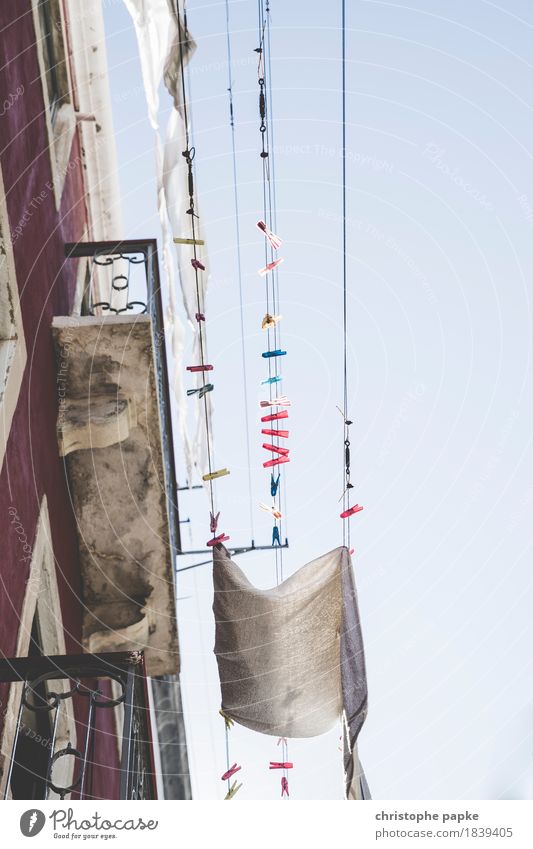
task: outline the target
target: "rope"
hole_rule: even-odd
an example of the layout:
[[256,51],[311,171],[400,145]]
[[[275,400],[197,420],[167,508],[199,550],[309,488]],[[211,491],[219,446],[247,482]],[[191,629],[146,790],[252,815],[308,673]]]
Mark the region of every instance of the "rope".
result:
[[226,34],[227,50],[229,110],[232,146],[233,181],[235,221],[237,271],[240,309],[241,355],[243,374],[243,392],[247,459],[251,539],[254,540],[253,498],[252,489],[251,456],[247,373],[245,349],[244,314],[240,234],[237,171],[236,144],[234,114],[232,74],[232,54],[231,45],[229,0],[225,0],[226,16]]
[[[342,221],[343,279],[343,411],[344,425],[343,432],[344,476],[343,499],[343,511],[350,507],[350,491],[352,487],[350,480],[350,449],[348,407],[348,380],[347,357],[347,214],[346,169],[346,17],[345,0],[341,0],[342,14]],[[350,518],[342,522],[343,534],[343,545],[350,547]]]

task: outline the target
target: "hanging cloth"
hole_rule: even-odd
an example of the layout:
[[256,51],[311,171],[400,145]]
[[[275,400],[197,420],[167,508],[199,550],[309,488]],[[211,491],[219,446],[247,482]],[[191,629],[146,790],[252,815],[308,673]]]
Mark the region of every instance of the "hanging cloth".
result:
[[215,653],[218,665],[224,714],[240,724],[258,732],[278,737],[313,737],[331,730],[342,716],[343,732],[343,751],[346,798],[353,800],[371,798],[357,752],[357,738],[367,713],[367,690],[364,653],[352,564],[347,548],[340,547],[307,564],[275,588],[264,590],[255,588],[231,558],[223,544],[214,548],[214,610],[216,625]]

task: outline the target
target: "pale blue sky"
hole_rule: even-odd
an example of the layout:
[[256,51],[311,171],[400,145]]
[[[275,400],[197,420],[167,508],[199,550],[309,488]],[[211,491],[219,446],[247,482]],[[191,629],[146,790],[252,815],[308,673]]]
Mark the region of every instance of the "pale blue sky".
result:
[[[348,154],[350,403],[355,497],[366,508],[352,524],[370,690],[370,713],[360,738],[361,755],[374,798],[532,798],[533,670],[531,307],[529,295],[533,254],[532,82],[533,8],[524,0],[510,0],[503,6],[481,0],[415,0],[410,4],[357,0],[348,3]],[[341,382],[340,3],[271,1],[278,219],[285,261],[280,272],[286,393],[291,397],[291,461],[287,471],[289,550],[284,561],[286,573],[341,543],[338,502],[342,481]],[[244,454],[238,298],[235,253],[224,2],[188,1],[188,20],[199,47],[191,67],[197,178],[209,249],[209,352],[216,365],[215,430],[217,464],[230,467],[232,475],[218,485],[222,525],[237,545],[250,541],[249,502]],[[263,288],[257,273],[264,255],[255,222],[261,215],[260,161],[257,155],[256,3],[234,0],[231,6],[251,430],[256,543],[269,542],[270,521],[256,506],[269,495],[257,422],[262,343]],[[225,751],[213,641],[212,588],[209,566],[181,577],[178,610],[193,787],[197,798],[222,798]],[[153,135],[147,120],[133,28],[120,1],[104,3],[125,227],[124,237],[159,235],[155,197]],[[338,732],[290,744],[292,798],[341,798]],[[241,799],[279,797],[279,776],[268,772],[268,762],[278,754],[274,741],[239,728],[231,732],[231,757],[243,765]],[[186,547],[204,546],[208,504],[202,492],[184,493],[180,502]],[[251,580],[264,587],[275,582],[272,556],[259,554],[238,560]]]

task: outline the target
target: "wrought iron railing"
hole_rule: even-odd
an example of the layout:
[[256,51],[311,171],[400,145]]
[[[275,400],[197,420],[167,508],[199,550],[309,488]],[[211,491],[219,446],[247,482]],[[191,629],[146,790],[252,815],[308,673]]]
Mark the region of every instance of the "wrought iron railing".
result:
[[[4,798],[21,798],[21,788],[31,787],[31,798],[107,798],[102,782],[111,787],[112,761],[118,758],[117,741],[120,747],[118,794],[120,799],[153,799],[157,797],[148,699],[142,652],[122,652],[96,655],[53,656],[6,659],[0,661],[0,683],[20,684],[21,688],[12,748],[5,765]],[[48,736],[41,740],[41,751],[29,756],[24,744],[30,731],[34,734],[40,718],[47,718]],[[76,734],[76,746],[60,734],[60,728],[69,707]],[[57,777],[59,763],[71,758],[68,784],[61,784]],[[114,711],[119,713],[118,738],[109,731],[113,727],[109,714]]]
[[88,242],[70,243],[66,245],[66,256],[70,258],[90,258],[90,269],[84,310],[86,314],[106,316],[148,314],[151,319],[161,424],[161,434],[170,537],[173,555],[181,550],[181,545],[177,499],[177,490],[168,369],[166,354],[163,308],[156,239],[118,241],[116,242]]

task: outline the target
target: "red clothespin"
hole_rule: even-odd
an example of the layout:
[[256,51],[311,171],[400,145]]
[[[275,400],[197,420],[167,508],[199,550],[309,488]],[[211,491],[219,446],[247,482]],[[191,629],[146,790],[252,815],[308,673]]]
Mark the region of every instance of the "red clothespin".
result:
[[288,411],[284,410],[279,412],[261,417],[261,422],[265,422],[276,421],[281,419],[288,418]]
[[289,431],[287,430],[265,429],[261,429],[261,433],[265,435],[274,436],[281,438],[289,438]]
[[217,529],[218,521],[220,514],[220,512],[217,513],[215,517],[211,511],[210,514],[210,532],[215,533]]
[[223,533],[219,534],[221,535],[216,536],[211,539],[207,541],[206,546],[211,547],[226,541],[231,538]]
[[281,456],[270,460],[263,463],[263,468],[268,468],[276,466],[281,464],[290,462],[290,457],[286,456]]
[[282,447],[278,447],[272,444],[263,443],[262,447],[267,450],[272,451],[270,452],[275,452],[286,457],[289,453],[290,449]]
[[197,259],[191,258],[191,264],[193,268],[198,270],[205,271],[205,267],[201,261]]
[[288,780],[284,775],[281,779],[281,798],[285,795],[289,798],[289,789]]
[[198,322],[205,321],[205,314],[198,312],[195,315],[196,321]]
[[349,517],[363,510],[363,506],[357,504],[352,507],[344,511],[340,514],[340,518],[344,519]]
[[213,370],[214,366],[209,364],[205,364],[203,365],[197,365],[187,366],[186,369],[187,370],[191,372],[200,372],[209,371]]
[[287,396],[283,395],[275,398],[271,400],[261,400],[259,403],[260,407],[279,406],[283,406],[288,407],[292,405],[292,403]]
[[258,271],[259,275],[263,277],[268,273],[272,271],[284,261],[283,258],[279,258],[269,263],[263,268]]
[[270,764],[269,769],[292,769],[293,767],[293,763],[291,762],[275,762],[271,761]]
[[266,223],[261,220],[258,221],[256,226],[261,230],[271,245],[275,250],[279,249],[283,241],[277,236],[267,227]]
[[283,744],[287,745],[287,738],[283,737],[279,737],[277,743],[278,747],[280,744],[281,743],[285,743]]
[[235,773],[239,771],[242,767],[237,765],[237,763],[233,763],[235,764],[227,770],[221,777],[221,781],[226,781],[230,779]]

